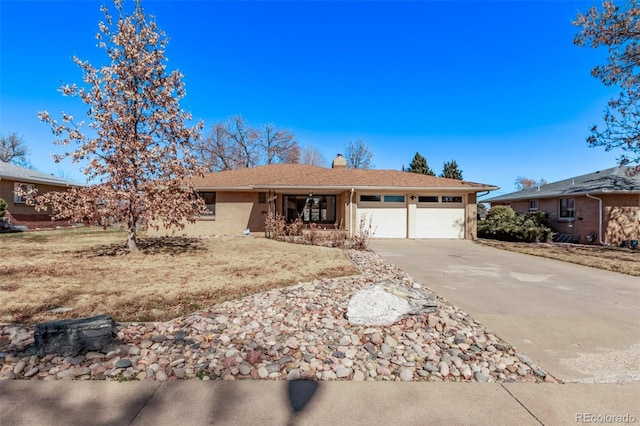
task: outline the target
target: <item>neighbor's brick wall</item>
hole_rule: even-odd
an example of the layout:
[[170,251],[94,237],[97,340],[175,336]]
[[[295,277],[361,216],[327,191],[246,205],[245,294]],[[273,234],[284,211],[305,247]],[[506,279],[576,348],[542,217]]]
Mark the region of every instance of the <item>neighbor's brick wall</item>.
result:
[[[14,203],[14,180],[2,179],[0,182],[0,198],[4,199],[8,205],[8,213],[4,219],[15,225],[26,225],[30,229],[53,228],[60,226],[70,226],[69,220],[52,221],[50,215],[45,211],[38,211],[32,206],[21,203]],[[65,190],[67,188],[43,184],[35,184],[35,187],[38,191],[37,195],[42,195],[48,192]],[[23,184],[28,182],[19,181]]]
[[[606,244],[619,245],[622,240],[640,239],[640,197],[636,195],[629,195],[619,194],[597,196],[603,200],[603,240]],[[538,200],[538,209],[549,213],[549,225],[554,232],[559,233],[580,235],[580,243],[588,243],[586,236],[593,233],[596,237],[594,244],[599,243],[599,201],[585,196],[575,196],[575,203],[576,214],[574,222],[562,221],[558,219],[559,209],[559,202],[557,198]],[[511,207],[518,213],[528,213],[529,200],[511,202]]]
[[[24,214],[31,215],[35,214],[46,215],[46,213],[36,211],[35,208],[26,204],[14,203],[14,184],[16,181],[12,180],[2,179],[0,182],[0,198],[3,198],[8,204],[8,210],[13,214]],[[41,184],[35,184],[35,188],[38,190],[37,195],[42,195],[48,192],[65,190],[65,188],[56,186]],[[24,184],[29,182],[20,182]]]
[[602,196],[603,202],[604,240],[606,244],[618,245],[625,240],[640,240],[640,196],[636,194],[621,195],[608,195]]

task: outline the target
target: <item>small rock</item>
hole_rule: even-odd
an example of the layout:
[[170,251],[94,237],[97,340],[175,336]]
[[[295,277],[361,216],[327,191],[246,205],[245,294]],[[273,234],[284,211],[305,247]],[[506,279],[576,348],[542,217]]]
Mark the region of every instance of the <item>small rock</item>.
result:
[[478,382],[484,382],[482,383],[488,382],[488,378],[481,372],[479,371],[474,374],[474,379]]
[[430,372],[434,372],[438,371],[438,368],[431,362],[426,362],[423,366],[423,370]]
[[397,342],[392,336],[386,336],[385,339],[385,344],[389,346],[390,348],[394,348],[396,347],[398,343]]
[[241,362],[238,368],[239,368],[239,373],[242,375],[249,375],[251,371],[251,365],[245,362]]
[[115,363],[114,367],[117,368],[127,368],[132,366],[132,361],[129,359],[120,359]]
[[175,377],[179,379],[183,379],[186,377],[186,373],[185,368],[176,368],[173,373]]
[[140,342],[139,347],[142,349],[146,349],[150,348],[153,344],[154,342],[150,340],[144,340]]
[[335,373],[338,379],[339,378],[345,378],[349,377],[352,373],[354,371],[350,368],[343,367],[339,368],[338,368]]
[[411,381],[413,378],[413,372],[411,369],[407,368],[402,368],[401,367],[399,376],[402,382],[403,381]]
[[336,373],[334,371],[330,370],[326,370],[322,372],[321,376],[322,380],[333,380],[337,379]]
[[152,342],[157,343],[161,343],[165,342],[168,338],[164,335],[154,335],[151,339]]
[[258,368],[258,376],[262,379],[264,379],[268,377],[269,372],[266,367],[262,366]]
[[445,362],[443,361],[438,364],[440,374],[444,377],[448,376],[450,372],[448,364]]
[[16,375],[18,375],[22,373],[27,364],[26,362],[21,360],[21,361],[18,362],[13,369],[13,373]]
[[533,360],[531,358],[524,354],[520,353],[516,353],[515,356],[522,362],[526,364],[532,364],[533,362]]
[[267,369],[268,373],[272,373],[279,372],[281,367],[280,364],[276,363],[271,363],[273,364],[268,364],[266,367],[266,371]]
[[168,365],[171,367],[175,367],[185,363],[185,359],[184,358],[180,358],[180,359],[175,360]]
[[292,369],[288,374],[286,379],[291,381],[294,380],[299,380],[301,377],[301,371],[298,369]]
[[38,367],[34,367],[27,371],[24,375],[25,378],[28,378],[33,376],[39,372],[39,368]]
[[364,345],[363,346],[364,349],[372,355],[378,356],[374,345],[370,342],[369,342]]

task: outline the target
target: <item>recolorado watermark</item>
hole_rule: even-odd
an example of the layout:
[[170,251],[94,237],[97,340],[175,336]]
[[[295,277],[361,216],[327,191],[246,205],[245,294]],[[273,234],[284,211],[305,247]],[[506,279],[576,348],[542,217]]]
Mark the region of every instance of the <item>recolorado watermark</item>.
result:
[[634,423],[638,422],[636,416],[629,414],[605,414],[583,413],[576,413],[575,418],[576,423],[610,424],[615,424]]

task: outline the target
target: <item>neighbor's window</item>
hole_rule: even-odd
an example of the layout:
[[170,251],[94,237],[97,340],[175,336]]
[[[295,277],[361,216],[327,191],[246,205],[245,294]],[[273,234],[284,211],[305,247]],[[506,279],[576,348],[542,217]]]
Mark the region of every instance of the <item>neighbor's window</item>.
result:
[[462,196],[442,196],[442,202],[445,203],[462,203]]
[[538,200],[529,200],[529,211],[533,211],[538,210]]
[[384,202],[401,202],[401,203],[405,202],[405,196],[403,195],[385,195],[384,198]]
[[14,182],[14,204],[24,204],[33,197],[28,195],[21,196],[15,193],[19,190],[23,192],[27,193],[35,189],[35,185],[31,184],[22,183]]
[[382,198],[381,199],[381,195],[360,195],[360,201],[363,202],[380,202]]
[[263,204],[267,202],[267,193],[265,192],[259,192],[258,195],[258,203],[259,203]]
[[216,192],[200,192],[200,194],[205,202],[206,206],[212,214],[215,214],[216,196]]
[[561,198],[559,201],[559,219],[573,219],[575,216],[575,200],[572,198]]
[[438,196],[419,196],[418,198],[418,202],[421,203],[437,203],[438,201]]

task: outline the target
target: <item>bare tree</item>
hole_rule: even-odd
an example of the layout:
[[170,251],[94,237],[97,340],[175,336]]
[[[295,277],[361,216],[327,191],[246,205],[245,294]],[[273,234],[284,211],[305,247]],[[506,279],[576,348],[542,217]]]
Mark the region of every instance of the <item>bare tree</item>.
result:
[[22,136],[18,136],[15,132],[6,136],[0,136],[0,161],[17,164],[17,165],[28,166],[29,163],[27,159],[28,149],[23,140]]
[[307,145],[302,148],[300,156],[300,163],[303,164],[326,167],[327,163],[327,160],[317,148],[311,145]]
[[587,141],[590,146],[603,146],[606,151],[619,148],[624,152],[619,158],[620,164],[636,163],[640,172],[640,116],[638,112],[640,107],[640,7],[636,0],[630,0],[622,6],[615,4],[624,2],[604,1],[600,8],[594,6],[585,14],[579,13],[574,24],[582,29],[576,36],[573,43],[580,47],[604,48],[608,50],[607,63],[593,68],[591,74],[607,86],[619,86],[621,90],[618,97],[610,100],[604,116],[604,129],[593,126]]
[[348,168],[363,169],[369,169],[374,168],[372,163],[373,153],[371,150],[361,138],[356,141],[351,141],[346,148],[345,152],[345,156]]
[[517,190],[521,190],[535,188],[542,185],[546,185],[548,182],[542,178],[538,181],[521,176],[518,176],[515,181],[514,184]]
[[232,156],[227,129],[222,123],[217,123],[211,130],[205,139],[199,140],[194,146],[194,151],[200,164],[210,172],[235,169],[236,165]]
[[300,163],[300,159],[301,151],[299,146],[296,141],[288,150],[287,150],[284,162],[287,164],[298,164]]
[[113,222],[123,224],[127,230],[127,247],[130,252],[137,251],[136,226],[146,223],[156,229],[161,225],[182,228],[186,220],[192,222],[206,208],[189,183],[189,179],[200,172],[191,153],[193,140],[199,137],[200,123],[191,129],[184,124],[192,115],[180,109],[179,101],[185,94],[182,74],[177,70],[167,74],[165,52],[167,40],[165,33],[158,29],[153,17],[146,17],[138,1],[132,14],[126,14],[121,0],[114,1],[119,20],[115,23],[106,6],[100,7],[106,19],[99,24],[98,45],[109,55],[109,65],[98,68],[74,56],[73,61],[82,69],[85,86],[63,85],[60,90],[64,95],[79,98],[88,106],[90,137],[82,133],[83,122],[77,123],[73,117],[63,112],[61,124],[44,111],[39,113],[40,119],[50,125],[57,138],[54,143],[62,145],[77,144],[77,150],[53,157],[58,161],[69,156],[75,162],[88,161],[84,171],[89,185],[75,188],[65,192],[52,192],[36,197],[36,205],[40,210],[51,206],[55,218],[67,218],[106,225]]
[[290,131],[279,129],[273,124],[265,124],[258,130],[248,125],[242,116],[233,116],[225,122],[216,124],[207,137],[196,144],[194,151],[198,157],[200,164],[210,171],[219,171],[250,167],[266,164],[281,163],[298,163],[300,152],[294,135]]
[[292,161],[293,159],[291,151],[295,151],[297,144],[295,137],[290,131],[276,128],[271,122],[263,125],[257,133],[258,143],[265,156],[265,164],[280,163],[286,163],[288,155]]
[[247,124],[241,116],[233,116],[227,123],[228,138],[231,145],[232,157],[236,163],[236,168],[240,168],[253,167],[259,164],[260,160],[258,137],[256,130],[247,125]]
[[205,139],[197,142],[194,147],[194,151],[197,155],[199,163],[209,171],[220,171],[257,166],[260,159],[258,140],[256,131],[248,126],[242,116],[233,116],[226,121],[215,125]]

